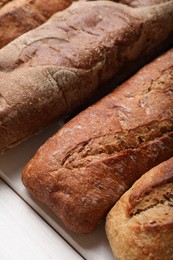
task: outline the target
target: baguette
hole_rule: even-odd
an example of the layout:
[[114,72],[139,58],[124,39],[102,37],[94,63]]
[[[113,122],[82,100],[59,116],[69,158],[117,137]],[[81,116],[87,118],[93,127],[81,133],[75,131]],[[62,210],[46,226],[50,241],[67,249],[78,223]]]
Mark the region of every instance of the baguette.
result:
[[130,79],[124,83],[113,92],[98,102],[81,113],[70,121],[56,134],[45,143],[38,151],[32,160],[28,163],[23,172],[22,179],[24,184],[35,197],[49,206],[65,224],[69,228],[75,232],[83,233],[92,232],[105,216],[110,209],[125,191],[144,173],[156,165],[173,156],[173,48],[171,50],[142,69]]
[[[68,7],[72,2],[78,0],[50,0],[48,5],[46,0],[12,0],[14,1],[8,0],[1,0],[0,3],[0,49],[6,45],[10,42],[26,32],[31,30],[37,27],[46,21],[51,15]],[[115,2],[121,2],[130,6],[134,6],[133,1],[125,1],[121,0]],[[139,2],[135,2],[135,6],[144,6],[143,1],[139,0]],[[145,4],[150,5],[150,1]],[[164,3],[164,0],[159,1]],[[160,0],[152,0],[154,1],[158,1]]]
[[106,231],[112,250],[117,258],[115,259],[124,260],[144,260],[148,259],[163,260],[173,260],[173,156],[172,158],[164,162],[152,169],[141,177],[120,199],[114,207],[112,208],[107,217],[106,224]]
[[44,0],[15,0],[11,1],[5,0],[7,1],[0,1],[0,48],[4,47],[7,44],[16,38],[24,33],[37,27],[46,21],[53,14],[66,8],[71,4],[73,0],[48,0],[50,1]]
[[50,124],[62,116],[70,114],[74,109],[87,103],[89,99],[104,82],[114,77],[118,78],[119,74],[126,66],[128,71],[132,64],[136,64],[145,57],[154,53],[163,45],[173,38],[173,1],[156,6],[143,8],[131,8],[127,6],[107,1],[95,1],[93,2],[76,2],[67,9],[58,13],[43,25],[25,34],[6,46],[0,50],[0,102],[1,106],[0,115],[0,152],[12,146]]

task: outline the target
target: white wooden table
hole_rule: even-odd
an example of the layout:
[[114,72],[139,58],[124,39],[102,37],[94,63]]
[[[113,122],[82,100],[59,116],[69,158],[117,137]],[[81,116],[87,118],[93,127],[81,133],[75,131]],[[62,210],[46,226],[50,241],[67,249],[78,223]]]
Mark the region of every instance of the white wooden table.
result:
[[21,172],[26,163],[30,160],[40,145],[50,136],[57,131],[59,125],[54,125],[46,130],[42,133],[31,138],[23,143],[12,149],[7,151],[2,155],[0,155],[0,260],[50,260],[48,259],[56,260],[72,260],[84,259],[91,260],[114,260],[113,256],[107,241],[104,229],[104,222],[93,234],[83,235],[75,234],[66,229],[56,216],[46,207],[34,199],[26,190],[21,181]]

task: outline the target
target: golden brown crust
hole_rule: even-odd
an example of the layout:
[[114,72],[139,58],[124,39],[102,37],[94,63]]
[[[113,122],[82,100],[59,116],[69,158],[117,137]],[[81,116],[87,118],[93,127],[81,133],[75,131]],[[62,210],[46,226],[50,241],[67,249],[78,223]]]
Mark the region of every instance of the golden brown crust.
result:
[[123,84],[112,93],[81,113],[69,122],[55,135],[46,142],[39,150],[34,157],[28,164],[24,170],[22,179],[25,185],[37,198],[45,203],[59,216],[66,226],[76,232],[89,232],[93,230],[119,198],[132,184],[138,178],[148,170],[163,161],[173,156],[173,97],[172,93],[173,79],[173,49],[164,55],[145,67],[129,80]]
[[124,194],[113,208],[112,208],[107,217],[106,224],[106,232],[112,249],[114,254],[118,259],[125,260],[147,259],[168,260],[173,260],[173,157],[168,160],[155,167],[145,174]]
[[51,15],[68,7],[74,0],[49,0],[49,4],[47,0],[14,0],[12,1],[1,1],[0,4],[1,9],[0,10],[0,48],[1,48],[19,36],[30,30],[34,29],[46,21]]
[[[72,112],[76,108],[87,102],[89,98],[101,85],[114,76],[119,77],[119,73],[134,63],[137,69],[140,60],[155,52],[165,41],[167,42],[173,32],[173,2],[155,7],[151,8],[134,9],[126,6],[106,1],[95,1],[88,3],[75,3],[67,9],[58,13],[43,25],[25,34],[0,50],[0,100],[1,104],[0,119],[0,151],[21,141],[54,121],[58,118]],[[106,15],[109,11],[109,17]]]
[[[138,206],[139,203],[148,192],[149,194],[152,190],[153,189],[158,187],[159,186],[164,185],[171,182],[172,184],[173,182],[173,158],[164,163],[160,164],[160,166],[152,169],[152,171],[150,171],[150,179],[146,178],[143,178],[141,182],[136,183],[135,188],[134,186],[133,191],[129,198],[128,213],[129,215],[133,214],[134,208]],[[142,186],[141,184],[142,182]]]

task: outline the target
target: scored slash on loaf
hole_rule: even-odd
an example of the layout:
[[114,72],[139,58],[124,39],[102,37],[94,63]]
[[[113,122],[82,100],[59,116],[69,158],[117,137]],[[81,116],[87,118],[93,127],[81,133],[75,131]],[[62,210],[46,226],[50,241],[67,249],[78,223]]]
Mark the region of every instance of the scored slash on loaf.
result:
[[156,165],[173,156],[173,49],[172,49],[143,68],[131,78],[107,96],[75,117],[70,121],[56,134],[51,138],[41,147],[33,158],[24,169],[22,177],[24,184],[33,195],[52,209],[68,228],[76,232],[86,233],[93,231],[105,216],[110,209],[125,191],[144,173]]
[[135,183],[120,199],[114,207],[112,208],[107,217],[106,224],[106,232],[114,255],[120,260],[132,260],[137,259],[144,260],[148,259],[167,260],[173,260],[173,157],[168,160],[160,164],[145,174],[138,180]]
[[107,1],[96,1],[92,2],[76,2],[67,9],[56,14],[43,25],[21,36],[0,50],[0,152],[20,142],[53,122],[62,116],[70,114],[78,107],[87,103],[89,98],[95,93],[98,88],[113,77],[118,78],[120,72],[129,70],[133,64],[139,68],[139,62],[147,56],[156,54],[159,49],[168,44],[173,38],[173,1],[151,7],[139,8],[133,8],[120,4]]

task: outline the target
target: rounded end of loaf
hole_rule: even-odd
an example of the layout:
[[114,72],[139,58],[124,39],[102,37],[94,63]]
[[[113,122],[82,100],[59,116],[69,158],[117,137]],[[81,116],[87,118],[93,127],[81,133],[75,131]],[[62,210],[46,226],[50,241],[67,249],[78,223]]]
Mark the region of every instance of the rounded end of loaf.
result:
[[120,260],[144,259],[173,260],[173,190],[173,157],[152,169],[140,178],[120,199],[108,214],[106,222],[106,232],[110,245],[115,256]]
[[[55,159],[55,155],[50,154],[49,150],[51,146],[54,146],[55,140],[55,136],[53,136],[41,147],[33,158],[25,167],[22,173],[22,181],[24,185],[31,194],[37,199],[48,206],[62,222],[67,228],[76,233],[86,234],[93,232],[96,228],[98,224],[99,218],[97,209],[95,215],[93,215],[94,202],[95,198],[93,196],[93,202],[91,204],[92,196],[85,196],[85,188],[82,184],[82,178],[77,176],[78,172],[74,173],[73,175],[69,173],[69,170],[59,169],[58,166],[57,160]],[[98,213],[102,216],[102,210]],[[47,151],[47,153],[43,153],[42,150]]]

